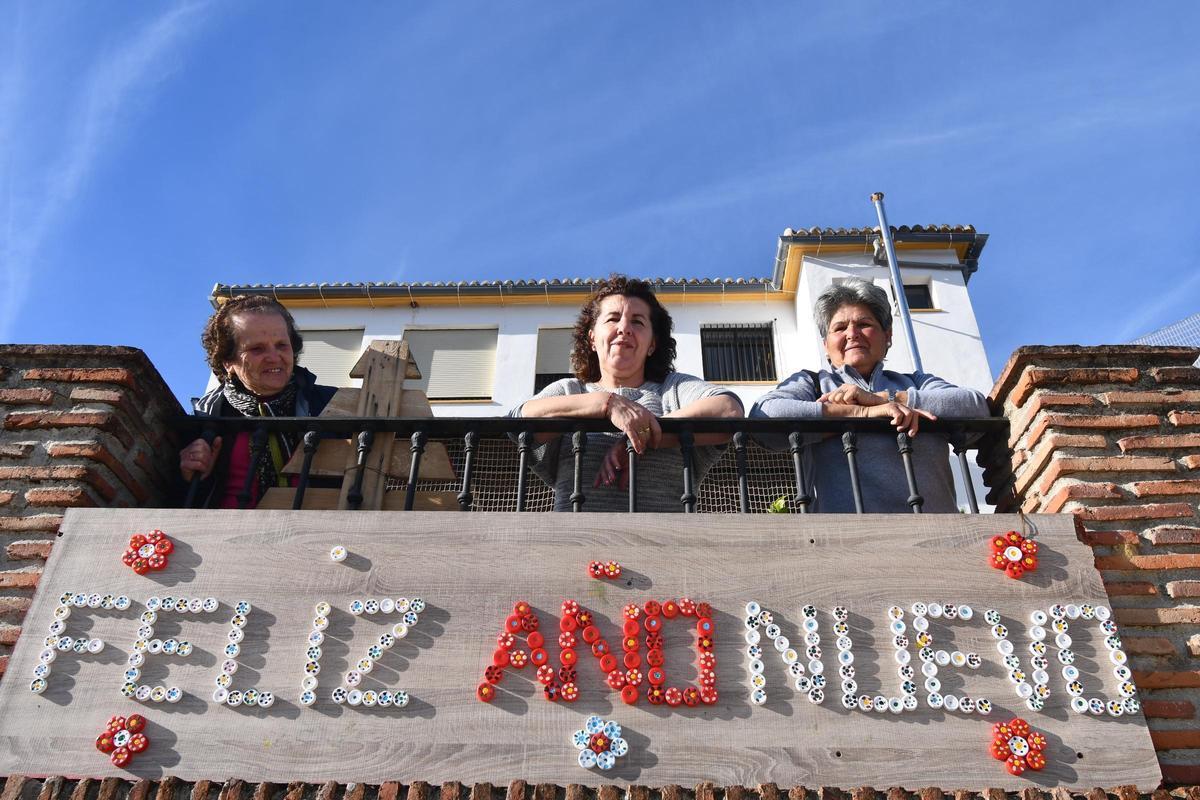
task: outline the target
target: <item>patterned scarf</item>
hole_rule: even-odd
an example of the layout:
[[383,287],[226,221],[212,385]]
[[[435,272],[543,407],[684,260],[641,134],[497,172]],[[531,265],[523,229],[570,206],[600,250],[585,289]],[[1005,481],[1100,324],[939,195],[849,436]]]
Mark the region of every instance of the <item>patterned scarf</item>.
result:
[[[261,399],[246,389],[236,376],[231,375],[223,386],[223,395],[228,404],[241,415],[246,417],[271,416],[294,416],[298,389],[294,374],[280,393],[269,399]],[[299,435],[273,431],[268,437],[267,452],[259,460],[256,477],[257,489],[256,497],[261,498],[270,486],[288,486],[287,478],[281,473],[299,440]]]

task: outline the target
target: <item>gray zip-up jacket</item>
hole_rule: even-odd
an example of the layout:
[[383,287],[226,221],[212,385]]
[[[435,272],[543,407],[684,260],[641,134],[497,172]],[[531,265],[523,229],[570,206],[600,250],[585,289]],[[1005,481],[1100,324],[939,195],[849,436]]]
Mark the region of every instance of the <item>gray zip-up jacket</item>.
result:
[[[884,370],[880,363],[867,378],[849,366],[820,370],[816,386],[809,371],[795,373],[757,401],[749,414],[750,418],[819,418],[824,415],[817,397],[850,382],[870,392],[893,389],[906,391],[909,407],[931,412],[940,418],[991,416],[985,398],[979,391],[957,387],[938,377],[924,373],[903,374]],[[865,513],[909,512],[907,483],[894,435],[864,434],[859,436],[857,458]],[[848,466],[839,437],[806,436],[805,463],[811,492],[817,497],[813,509],[824,512],[853,513],[854,506]],[[944,436],[919,431],[913,442],[913,463],[924,512],[951,513],[958,511],[949,459],[948,442]],[[771,437],[763,444],[777,449],[787,444]]]

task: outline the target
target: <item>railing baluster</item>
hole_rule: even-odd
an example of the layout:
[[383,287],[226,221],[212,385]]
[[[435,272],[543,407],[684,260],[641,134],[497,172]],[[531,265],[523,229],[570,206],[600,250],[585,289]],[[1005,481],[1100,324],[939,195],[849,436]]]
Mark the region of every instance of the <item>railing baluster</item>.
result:
[[913,513],[921,514],[924,500],[918,490],[915,473],[912,461],[912,441],[910,436],[902,431],[897,434],[896,438],[909,490],[909,495],[907,502]]
[[252,496],[252,488],[257,478],[258,467],[266,449],[268,438],[268,432],[265,426],[260,425],[255,428],[251,438],[250,463],[242,490],[237,496],[239,509],[248,509]]
[[364,498],[362,491],[366,468],[366,462],[373,444],[374,433],[370,430],[362,430],[357,437],[357,458],[355,479],[347,495],[347,504],[352,511],[360,509]]
[[[193,475],[190,481],[188,491],[184,503],[184,508],[192,508],[195,504],[200,485],[205,477],[198,472]],[[210,423],[204,426],[200,437],[211,447],[217,435],[217,431],[215,426]]]
[[795,501],[800,513],[805,514],[809,513],[812,499],[807,492],[807,484],[802,455],[803,448],[801,432],[793,431],[789,436],[789,451],[792,457],[794,474],[796,483],[796,490]]
[[[248,439],[253,476],[239,477],[230,489],[237,507],[250,508],[257,504],[259,470],[273,451],[270,437],[282,432],[301,437],[302,450],[292,501],[286,505],[296,510],[307,507],[317,471],[321,437],[355,435],[358,448],[345,507],[362,509],[367,501],[364,495],[367,470],[375,471],[373,440],[381,431],[413,437],[417,440],[403,507],[414,508],[425,448],[432,437],[462,437],[463,455],[456,496],[460,510],[473,511],[485,507],[483,495],[476,497],[476,484],[492,477],[481,473],[490,463],[481,461],[483,440],[507,435],[516,438],[518,476],[510,487],[516,491],[516,509],[525,512],[537,494],[531,466],[541,432],[555,435],[571,433],[574,452],[575,479],[567,497],[558,496],[559,507],[568,502],[572,511],[582,511],[590,488],[583,483],[589,432],[612,431],[606,421],[474,419],[470,417],[432,420],[364,417],[342,419],[198,419],[177,425],[180,440],[215,440],[218,435],[230,443]],[[855,512],[883,511],[874,497],[868,510],[866,478],[859,460],[858,434],[875,435],[887,429],[880,423],[827,420],[811,421],[753,420],[723,423],[706,419],[697,421],[668,420],[663,423],[669,433],[678,436],[682,474],[680,502],[687,513],[700,510],[696,436],[722,430],[733,442],[738,513],[754,513],[759,475],[750,459],[750,435],[786,435],[795,485],[787,501],[793,512],[810,514],[817,509],[807,447],[808,439],[837,432],[841,436]],[[948,438],[964,482],[957,499],[963,510],[978,513],[985,502],[971,479],[971,452],[982,439],[989,463],[998,459],[1004,448],[1005,420],[946,419],[930,424],[931,434]],[[923,513],[930,500],[922,494],[922,485],[931,478],[917,471],[914,439],[892,430],[905,475],[898,501],[913,513]],[[641,457],[634,452],[635,441],[625,440],[628,467],[621,478],[626,481],[627,509],[641,512]],[[186,507],[204,506],[210,481],[194,476],[186,487]]]
[[474,431],[468,431],[464,438],[464,461],[462,489],[458,496],[461,511],[471,511],[472,501],[471,484],[473,469],[474,454],[479,435]]
[[971,513],[978,514],[979,509],[966,453],[965,441],[966,441],[965,431],[958,427],[951,437],[952,450],[958,458],[965,491]]
[[637,492],[638,490],[637,479],[638,456],[634,449],[633,440],[627,437],[626,443],[626,447],[628,459],[628,469],[627,473],[628,487],[628,502],[629,506],[628,510],[631,514],[637,512]]
[[746,435],[744,431],[738,431],[734,433],[733,440],[736,457],[736,466],[738,483],[739,513],[745,514],[750,513],[749,488],[748,483],[746,445]]
[[293,510],[300,510],[302,507],[310,476],[311,465],[317,449],[320,438],[319,432],[315,430],[308,430],[303,437],[303,448],[304,456],[301,471],[295,492],[292,506]]
[[411,460],[404,506],[405,511],[413,510],[416,494],[416,487],[419,476],[420,463],[425,445],[426,435],[424,431],[415,431],[411,437]]
[[518,436],[518,456],[517,511],[522,512],[526,510],[528,461],[528,457],[533,437],[533,432],[527,429],[521,431]]
[[695,513],[697,499],[694,488],[694,466],[693,462],[694,448],[694,435],[690,426],[685,426],[680,429],[679,438],[682,461],[683,494],[680,499],[686,513]]
[[863,501],[856,457],[857,449],[857,436],[853,430],[847,430],[842,436],[843,450],[846,455],[856,513],[863,514]]
[[573,512],[581,512],[583,504],[586,499],[582,490],[583,472],[583,459],[586,448],[586,431],[578,430],[573,433],[572,442],[574,461],[573,490],[570,498]]

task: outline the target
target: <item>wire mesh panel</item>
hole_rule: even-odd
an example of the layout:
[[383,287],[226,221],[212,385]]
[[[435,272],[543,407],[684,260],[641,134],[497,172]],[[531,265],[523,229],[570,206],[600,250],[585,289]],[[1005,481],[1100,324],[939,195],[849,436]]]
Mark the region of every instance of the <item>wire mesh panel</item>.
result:
[[[765,513],[778,498],[784,497],[788,509],[794,511],[795,479],[790,456],[787,452],[777,452],[766,449],[751,438],[747,443],[746,452],[750,513]],[[739,513],[737,462],[734,447],[730,444],[710,470],[699,490],[698,511],[712,513]]]
[[[516,444],[506,439],[480,439],[475,449],[471,488],[473,511],[515,511],[517,503],[516,481],[518,466],[518,453]],[[551,511],[553,507],[553,490],[539,479],[529,480],[526,504],[526,511]],[[465,451],[463,438],[433,439],[444,444],[456,475],[463,475]],[[417,489],[423,491],[445,491],[460,492],[461,481],[417,481]],[[395,478],[388,478],[386,491],[406,491],[408,482]]]
[[[516,507],[516,480],[518,465],[518,452],[515,444],[507,439],[483,439],[477,444],[471,486],[472,506],[475,511],[514,511]],[[795,491],[795,481],[789,454],[769,451],[751,440],[747,448],[751,513],[765,513],[770,505],[780,497],[785,497],[790,509]],[[735,513],[739,512],[736,458],[732,446],[728,446],[709,471],[698,492],[697,511],[704,513]],[[553,489],[534,476],[528,483],[527,511],[551,511],[553,507]],[[462,476],[464,464],[464,441],[460,438],[432,440],[444,443],[456,474]],[[417,480],[417,489],[421,491],[461,491],[461,482]],[[386,491],[407,491],[407,481],[389,477]]]

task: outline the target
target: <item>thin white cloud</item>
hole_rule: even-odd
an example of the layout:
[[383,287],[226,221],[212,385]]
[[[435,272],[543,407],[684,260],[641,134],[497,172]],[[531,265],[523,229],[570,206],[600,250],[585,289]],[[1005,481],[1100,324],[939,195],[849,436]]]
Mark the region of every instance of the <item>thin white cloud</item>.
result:
[[103,154],[120,138],[131,117],[130,107],[133,97],[142,97],[171,71],[170,58],[187,35],[193,34],[206,4],[195,3],[176,6],[140,26],[130,38],[100,56],[85,72],[88,77],[76,100],[64,114],[60,130],[66,132],[56,156],[48,160],[34,159],[27,163],[21,154],[34,150],[49,131],[17,130],[18,121],[34,118],[33,105],[41,101],[39,88],[25,84],[26,61],[45,49],[24,39],[20,23],[14,27],[10,61],[0,88],[0,142],[6,155],[0,167],[0,196],[3,202],[3,239],[0,243],[0,342],[10,338],[18,311],[25,303],[42,246],[62,220]]
[[[1174,322],[1178,319],[1167,315],[1174,309],[1182,310],[1178,317],[1183,317],[1193,313],[1196,307],[1196,295],[1200,289],[1200,271],[1194,271],[1188,278],[1173,286],[1167,291],[1157,291],[1152,299],[1134,308],[1121,322],[1114,337],[1116,342],[1122,343],[1151,332]],[[1155,290],[1162,290],[1167,287],[1155,286]]]
[[0,200],[3,216],[0,220],[0,342],[8,339],[14,313],[25,293],[24,284],[27,277],[23,274],[18,274],[13,265],[13,243],[16,227],[14,208],[14,166],[17,162],[14,144],[24,76],[22,47],[24,19],[19,6],[11,10],[13,17],[5,37],[7,46],[1,49],[10,54],[0,74],[0,160]]

